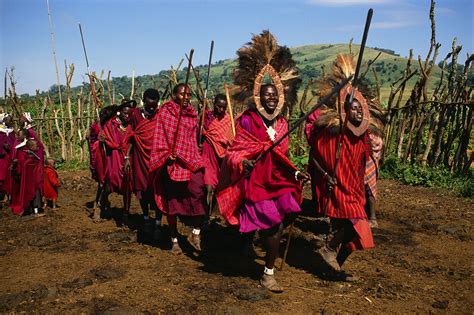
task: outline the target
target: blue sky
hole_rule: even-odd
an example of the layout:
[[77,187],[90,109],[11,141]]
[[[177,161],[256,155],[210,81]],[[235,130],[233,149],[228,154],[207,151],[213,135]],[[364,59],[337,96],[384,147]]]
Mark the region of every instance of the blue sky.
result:
[[[61,83],[64,84],[64,60],[75,65],[76,70],[73,85],[81,84],[86,69],[78,26],[78,22],[82,23],[91,71],[111,70],[113,77],[126,75],[131,76],[133,70],[139,75],[156,73],[178,63],[185,53],[195,48],[195,65],[207,63],[210,41],[215,40],[214,60],[234,58],[236,50],[249,40],[252,34],[267,28],[275,34],[281,44],[291,47],[311,44],[346,43],[352,38],[359,44],[368,7],[374,8],[374,15],[367,45],[391,49],[405,57],[411,47],[416,57],[419,53],[423,58],[427,53],[431,33],[429,18],[430,0],[193,0],[181,1],[175,0],[49,0],[52,13],[57,58],[60,69]],[[15,65],[19,93],[34,93],[35,89],[46,90],[56,82],[46,4],[46,0],[0,0],[0,17],[1,69]],[[437,41],[442,43],[439,60],[449,51],[453,38],[458,37],[458,44],[463,46],[461,62],[465,60],[466,52],[473,53],[473,0],[438,0],[436,12]]]

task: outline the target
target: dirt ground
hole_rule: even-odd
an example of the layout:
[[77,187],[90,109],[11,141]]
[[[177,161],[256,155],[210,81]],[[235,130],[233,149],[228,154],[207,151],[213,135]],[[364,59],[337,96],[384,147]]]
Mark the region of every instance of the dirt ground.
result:
[[[132,204],[132,221],[129,227],[119,227],[118,220],[113,218],[98,224],[92,222],[89,215],[96,188],[86,171],[59,173],[64,183],[58,203],[61,208],[47,211],[47,215],[40,218],[14,217],[6,207],[0,213],[0,313],[90,313],[94,314],[191,313],[241,314],[264,313],[304,314],[313,313],[360,313],[366,311],[378,313],[472,313],[473,299],[473,259],[474,249],[472,237],[473,204],[471,200],[454,197],[443,190],[404,186],[394,181],[381,181],[378,208],[379,228],[374,231],[376,249],[354,253],[345,265],[346,271],[361,276],[360,281],[353,283],[332,282],[321,278],[314,251],[324,242],[320,235],[323,222],[308,211],[298,218],[284,271],[276,271],[277,280],[287,289],[282,295],[269,293],[258,285],[258,281],[263,265],[264,253],[257,237],[256,242],[257,258],[248,258],[240,253],[239,233],[223,224],[214,224],[203,233],[203,254],[196,255],[186,243],[187,227],[181,226],[183,255],[175,256],[169,253],[170,244],[166,239],[166,226],[164,230],[164,241],[153,245],[139,244],[137,240],[140,209],[135,199]],[[120,206],[120,198],[113,197],[112,206]],[[281,245],[281,253],[286,243],[286,234]]]

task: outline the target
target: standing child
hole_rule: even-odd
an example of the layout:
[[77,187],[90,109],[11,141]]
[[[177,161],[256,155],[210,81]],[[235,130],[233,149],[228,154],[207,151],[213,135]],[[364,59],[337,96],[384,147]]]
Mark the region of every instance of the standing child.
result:
[[58,174],[55,168],[55,160],[51,158],[47,158],[45,167],[44,176],[44,195],[47,202],[51,202],[52,206],[52,209],[56,209],[56,202],[58,195],[58,189],[60,186],[58,179]]

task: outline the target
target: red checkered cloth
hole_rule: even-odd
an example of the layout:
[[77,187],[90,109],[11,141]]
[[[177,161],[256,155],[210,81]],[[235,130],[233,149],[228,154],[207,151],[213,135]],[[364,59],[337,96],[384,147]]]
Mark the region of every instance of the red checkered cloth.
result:
[[182,110],[182,115],[179,128],[177,135],[176,132],[180,106],[170,100],[164,104],[158,111],[153,138],[153,143],[150,161],[150,172],[156,171],[165,165],[168,158],[173,152],[171,152],[175,135],[175,133],[177,138],[174,153],[176,156],[176,162],[167,166],[167,170],[170,177],[173,181],[189,181],[191,172],[195,172],[203,166],[202,158],[197,145],[197,114],[192,106],[188,106]]
[[381,155],[382,148],[383,144],[383,141],[381,137],[371,134],[369,134],[370,140],[371,152],[370,157],[366,160],[365,175],[365,183],[368,187],[374,198],[377,198],[377,194],[378,190],[377,189],[378,165]]
[[227,112],[222,119],[215,118],[210,124],[207,130],[203,130],[203,134],[208,142],[213,146],[214,150],[218,157],[223,158],[225,154],[227,148],[231,143],[234,136],[232,132],[232,125],[230,116]]
[[[250,160],[255,159],[273,144],[270,140],[266,141],[260,140],[237,124],[236,136],[225,154],[221,169],[220,180],[216,192],[216,197],[220,210],[221,214],[230,225],[239,225],[239,212],[244,199],[244,185],[245,179],[243,171],[242,160]],[[284,153],[288,151],[288,138],[286,138],[268,154],[273,154],[273,160],[281,162],[280,164],[296,171],[297,169],[287,157]],[[288,129],[286,121],[278,119],[275,127],[277,134],[281,135],[285,133]],[[299,195],[296,200],[300,200]]]

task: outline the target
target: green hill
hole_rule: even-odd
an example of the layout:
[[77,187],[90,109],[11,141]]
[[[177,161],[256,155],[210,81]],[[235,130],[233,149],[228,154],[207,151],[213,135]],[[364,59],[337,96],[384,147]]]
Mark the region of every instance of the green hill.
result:
[[[345,44],[319,44],[290,48],[299,68],[303,83],[302,87],[311,79],[321,77],[324,66],[325,71],[330,71],[331,66],[337,54],[349,52],[349,46]],[[365,72],[368,61],[372,60],[381,52],[380,56],[371,67],[376,70],[381,87],[382,104],[387,100],[390,90],[390,85],[401,76],[406,66],[407,59],[399,56],[389,50],[375,48],[366,48],[364,55],[364,61],[361,72]],[[236,59],[226,59],[215,62],[211,69],[209,96],[223,91],[223,82],[232,83],[232,74],[236,64]],[[136,95],[141,95],[146,88],[153,87],[158,88],[163,91],[168,80],[169,70],[164,70],[157,74],[145,75],[136,77]],[[124,76],[112,78],[111,85],[115,90],[117,96],[121,94],[126,96],[130,95],[131,87],[131,77]],[[207,69],[207,65],[201,65],[194,67],[199,73],[201,85],[204,86]],[[439,80],[441,70],[437,65],[430,81],[431,89]],[[184,81],[185,68],[177,73],[178,81]],[[418,76],[414,76],[408,83],[408,91],[417,80]],[[57,86],[52,86],[49,91],[54,98],[57,94]],[[367,78],[371,83],[375,82],[372,70],[367,74]],[[415,59],[412,64],[412,70],[418,69],[418,63]],[[26,95],[22,95],[23,100],[29,103],[32,99]],[[71,90],[73,96],[78,92],[80,87],[75,87]],[[352,45],[353,52],[357,52],[360,45]],[[195,77],[191,75],[191,84],[195,89]],[[85,83],[86,91],[89,84]],[[107,85],[104,80],[104,88]],[[408,98],[408,92],[404,97]]]
[[[312,45],[290,48],[300,70],[300,74],[303,81],[303,86],[308,80],[317,78],[321,76],[323,66],[326,71],[330,71],[331,66],[337,54],[350,52],[348,44],[321,44],[319,45]],[[367,66],[367,62],[374,59],[380,52],[381,54],[371,67],[376,70],[381,87],[382,100],[388,98],[391,84],[403,75],[402,74],[406,67],[407,59],[394,54],[371,48],[366,48],[364,55],[364,62],[361,71],[364,72]],[[236,59],[224,59],[216,62],[212,65],[210,79],[210,89],[211,93],[223,92],[223,82],[232,83],[232,74],[236,64]],[[194,67],[199,73],[201,84],[204,85],[207,68],[206,64]],[[150,76],[137,77],[138,84],[143,88],[151,86]],[[436,66],[430,82],[432,88],[439,81],[441,70]],[[167,71],[163,71],[154,76],[155,87],[160,80],[165,80],[165,75]],[[370,82],[375,83],[375,79],[372,70],[367,74],[367,78]],[[127,84],[120,86],[126,89],[129,94],[130,87],[130,78],[126,78]],[[414,76],[408,83],[409,89],[416,81],[418,76]],[[178,79],[184,80],[184,71],[178,72]],[[418,62],[412,62],[412,70],[418,69]],[[352,49],[356,53],[359,49],[359,45],[353,45]],[[193,75],[190,83],[194,86],[195,82]],[[117,78],[114,78],[114,83]]]

